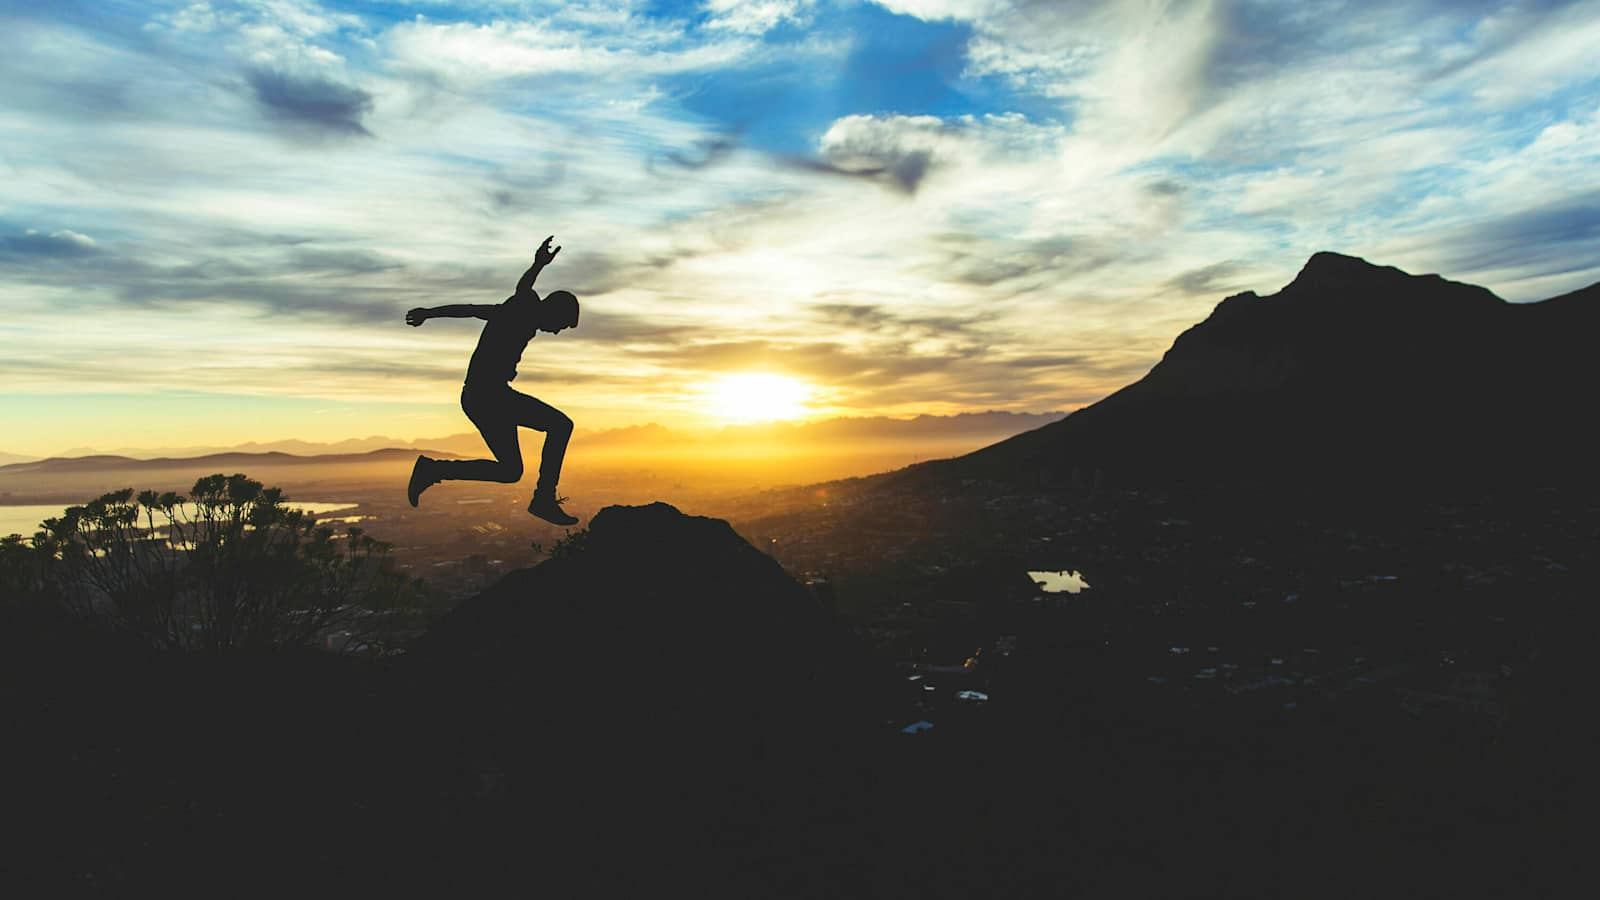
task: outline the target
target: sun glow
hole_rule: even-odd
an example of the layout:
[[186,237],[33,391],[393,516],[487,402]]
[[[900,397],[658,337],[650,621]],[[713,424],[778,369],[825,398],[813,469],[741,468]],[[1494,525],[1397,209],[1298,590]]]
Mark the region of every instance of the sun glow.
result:
[[747,423],[794,419],[807,415],[806,401],[812,396],[812,388],[804,382],[786,376],[763,373],[741,373],[722,376],[706,385],[706,400],[709,413],[729,423]]

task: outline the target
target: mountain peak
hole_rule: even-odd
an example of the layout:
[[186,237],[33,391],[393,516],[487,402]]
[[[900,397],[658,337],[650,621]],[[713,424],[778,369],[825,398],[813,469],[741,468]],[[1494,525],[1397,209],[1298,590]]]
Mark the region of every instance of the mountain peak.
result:
[[1333,251],[1323,250],[1313,253],[1303,268],[1305,270],[1339,267],[1355,269],[1360,268],[1376,270],[1392,269],[1395,267],[1378,265],[1369,262],[1363,258]]
[[1362,258],[1329,251],[1318,251],[1311,256],[1291,283],[1284,290],[1303,289],[1346,289],[1354,287],[1367,287],[1385,283],[1391,283],[1398,278],[1413,277],[1395,267],[1375,265]]
[[1506,302],[1481,286],[1450,281],[1437,274],[1414,275],[1393,266],[1376,265],[1362,258],[1328,251],[1319,251],[1311,256],[1294,279],[1275,296],[1297,299],[1302,306],[1307,299],[1315,298],[1319,307],[1337,300],[1337,309],[1352,312],[1363,307],[1381,311],[1386,316],[1397,314],[1430,317],[1455,314],[1463,310],[1481,312],[1504,306]]

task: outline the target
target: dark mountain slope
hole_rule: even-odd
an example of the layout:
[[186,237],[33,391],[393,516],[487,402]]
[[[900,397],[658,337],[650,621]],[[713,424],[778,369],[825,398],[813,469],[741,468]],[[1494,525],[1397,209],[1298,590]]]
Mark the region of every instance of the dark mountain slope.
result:
[[1180,335],[1165,356],[1143,379],[1064,419],[960,458],[907,470],[905,478],[985,477],[1036,483],[1100,469],[1124,485],[1247,482],[1337,485],[1378,482],[1462,485],[1462,479],[1558,481],[1585,476],[1596,449],[1581,413],[1600,378],[1592,343],[1600,313],[1600,285],[1537,304],[1509,304],[1480,287],[1406,273],[1339,254],[1317,253],[1286,288],[1265,298],[1249,292],[1224,299],[1207,319]]

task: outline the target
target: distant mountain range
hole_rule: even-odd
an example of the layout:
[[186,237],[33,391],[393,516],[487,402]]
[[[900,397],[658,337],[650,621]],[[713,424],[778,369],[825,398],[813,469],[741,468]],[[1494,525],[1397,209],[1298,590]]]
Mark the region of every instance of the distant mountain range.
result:
[[[637,449],[647,446],[666,447],[729,446],[771,441],[890,442],[941,444],[949,442],[992,441],[1060,419],[1064,412],[1029,413],[988,411],[941,416],[922,415],[907,419],[887,417],[841,417],[801,423],[761,423],[692,431],[670,429],[654,423],[588,432],[580,430],[577,441],[588,450]],[[235,454],[259,456],[271,454],[310,457],[354,456],[387,449],[434,450],[476,455],[484,451],[481,438],[471,431],[433,438],[408,440],[378,435],[335,442],[313,442],[294,439],[223,446],[207,445],[155,448],[120,448],[114,449],[74,448],[51,459],[64,460],[121,458],[134,460],[189,459]],[[0,453],[0,466],[41,461],[38,457]]]
[[309,485],[313,494],[320,490],[383,479],[402,480],[417,455],[413,449],[386,449],[367,453],[300,456],[280,452],[252,453],[231,452],[188,457],[165,457],[142,459],[113,455],[54,458],[0,466],[0,504],[30,504],[81,503],[102,492],[130,486],[146,489],[187,491],[197,478],[208,474],[242,472],[273,486],[291,488],[299,499],[318,499],[302,495]]
[[315,456],[299,456],[281,452],[223,452],[190,457],[163,457],[144,459],[108,454],[78,457],[59,457],[0,466],[0,475],[11,477],[33,475],[95,472],[115,470],[131,472],[168,470],[178,468],[212,471],[249,471],[264,466],[269,467],[385,463],[399,461],[412,462],[417,452],[409,449],[385,449],[365,453],[331,454]]
[[[1062,414],[986,412],[946,416],[920,416],[913,419],[844,418],[812,423],[738,426],[701,432],[676,431],[655,424],[577,434],[569,458],[568,473],[581,481],[585,473],[607,472],[633,479],[663,477],[671,482],[721,490],[751,489],[780,484],[800,484],[886,471],[920,460],[953,456],[1055,420]],[[198,476],[219,472],[242,472],[302,495],[403,480],[419,450],[441,456],[483,457],[487,452],[478,434],[465,433],[376,449],[351,449],[390,439],[378,437],[328,444],[291,441],[246,447],[290,447],[309,452],[231,449],[201,454],[91,454],[0,464],[0,503],[80,502],[100,492],[130,485],[185,490]],[[536,461],[540,445],[535,434],[523,441],[524,455]]]
[[1510,304],[1484,288],[1368,263],[1358,258],[1323,251],[1313,255],[1293,281],[1275,295],[1239,294],[1224,299],[1207,319],[1184,332],[1146,377],[1056,422],[955,459],[922,464],[893,475],[899,479],[989,478],[1026,483],[1058,481],[1097,470],[1128,484],[1207,484],[1242,481],[1329,486],[1360,481],[1482,483],[1589,478],[1600,454],[1588,414],[1600,373],[1595,341],[1600,319],[1600,284],[1538,303]]

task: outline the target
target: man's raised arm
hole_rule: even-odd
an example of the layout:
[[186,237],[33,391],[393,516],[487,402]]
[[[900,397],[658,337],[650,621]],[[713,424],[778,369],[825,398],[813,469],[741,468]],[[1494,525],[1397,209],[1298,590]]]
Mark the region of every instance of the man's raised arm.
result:
[[420,326],[426,319],[443,317],[454,318],[469,318],[474,317],[488,320],[496,309],[498,305],[470,304],[457,304],[430,308],[415,308],[408,311],[405,318],[407,325]]
[[517,295],[525,295],[531,292],[535,280],[544,267],[552,261],[561,248],[557,246],[552,249],[551,244],[553,240],[553,235],[546,238],[536,253],[534,264],[523,274],[517,285],[516,290]]

